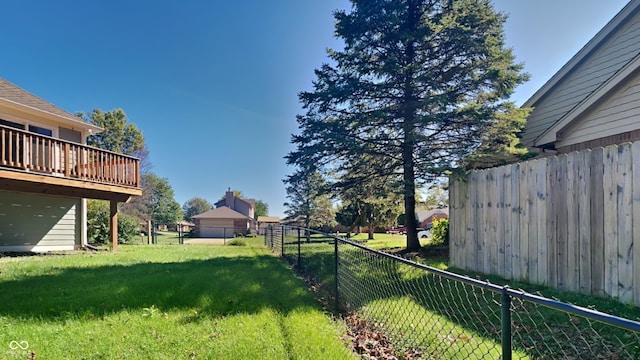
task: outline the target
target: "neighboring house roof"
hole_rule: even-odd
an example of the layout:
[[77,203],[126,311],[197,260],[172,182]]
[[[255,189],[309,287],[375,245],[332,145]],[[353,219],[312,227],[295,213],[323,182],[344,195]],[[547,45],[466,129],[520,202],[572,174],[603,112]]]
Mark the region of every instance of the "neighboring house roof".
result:
[[250,219],[250,218],[240,213],[225,206],[219,207],[194,216],[193,215],[193,219]]
[[280,222],[280,218],[278,217],[262,216],[258,216],[258,217],[257,221],[263,223],[278,223]]
[[191,222],[187,221],[181,221],[177,223],[177,225],[182,226],[195,226],[195,224]]
[[438,208],[434,209],[431,209],[421,210],[417,212],[417,214],[419,222],[425,221],[427,219],[437,214],[445,214],[448,218],[449,213],[449,209],[447,208]]
[[296,215],[294,216],[290,216],[286,217],[280,221],[284,224],[304,226],[305,222],[304,216]]
[[522,143],[529,147],[543,147],[555,143],[561,135],[561,131],[566,128],[583,113],[590,109],[607,93],[634,74],[640,67],[640,45],[639,26],[630,20],[637,17],[640,7],[640,0],[631,0],[627,5],[522,106],[535,108],[529,118],[522,135]]
[[87,129],[91,129],[94,134],[100,132],[104,129],[91,124],[76,116],[25,90],[0,77],[0,104],[28,109],[45,115],[53,116],[59,121],[75,125]]
[[[237,197],[234,196],[235,200],[233,201],[239,201],[243,202],[249,206],[253,208],[255,208],[255,200],[253,199],[245,199]],[[226,198],[223,198],[214,204],[214,206],[219,207],[226,206]]]
[[256,202],[256,200],[254,199],[240,199],[240,200],[245,202],[251,206],[249,207],[255,208]]

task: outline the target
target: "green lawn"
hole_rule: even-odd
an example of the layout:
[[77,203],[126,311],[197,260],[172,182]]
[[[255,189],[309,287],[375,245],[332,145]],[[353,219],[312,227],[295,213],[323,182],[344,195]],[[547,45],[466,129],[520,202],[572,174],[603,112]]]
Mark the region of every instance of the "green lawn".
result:
[[[303,282],[294,276],[285,264],[261,246],[167,245],[121,245],[118,253],[105,252],[6,258],[0,259],[0,359],[26,359],[32,351],[40,359],[348,359],[354,357],[340,339],[345,330],[342,322],[335,322],[323,312]],[[249,245],[261,244],[263,239],[246,239]]]
[[[168,231],[157,231],[157,241],[158,245],[172,245],[179,244],[178,232]],[[142,235],[136,237],[129,242],[129,244],[147,244],[148,239],[146,235]]]
[[[350,236],[350,240],[362,242],[366,242],[366,246],[376,249],[385,249],[406,247],[406,235],[393,234],[379,233],[374,233],[374,240],[368,240],[368,233],[362,233]],[[430,238],[419,239],[422,246],[428,245],[430,242]],[[340,234],[343,238],[346,234]]]

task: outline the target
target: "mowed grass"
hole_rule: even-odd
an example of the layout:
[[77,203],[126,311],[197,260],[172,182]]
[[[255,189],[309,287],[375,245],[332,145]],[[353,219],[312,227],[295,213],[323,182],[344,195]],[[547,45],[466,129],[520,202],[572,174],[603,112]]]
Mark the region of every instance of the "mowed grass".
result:
[[[157,243],[159,245],[175,245],[180,243],[180,239],[177,232],[173,231],[156,231]],[[129,244],[146,244],[150,241],[147,235],[142,235],[132,238]],[[188,240],[190,238],[184,238]]]
[[[362,242],[366,242],[366,246],[375,249],[386,249],[399,248],[406,247],[406,235],[394,234],[378,233],[374,233],[374,240],[368,240],[368,233],[361,233],[356,235],[351,235],[349,239],[355,241]],[[430,238],[423,238],[419,240],[422,246],[430,245]],[[344,234],[340,234],[340,236],[344,237]]]
[[[351,240],[359,242],[370,248],[383,251],[390,251],[398,249],[407,248],[406,235],[379,233],[374,233],[374,240],[368,240],[368,232],[350,236]],[[410,259],[420,263],[443,270],[447,270],[448,266],[448,255],[442,255],[441,246],[431,246],[431,238],[420,238],[419,241],[422,247],[428,251],[434,249],[433,253],[426,257],[417,257]]]
[[[284,263],[260,246],[231,246],[197,245],[174,246],[120,245],[119,252],[81,253],[66,255],[0,258],[0,359],[26,359],[32,351],[40,359],[352,359],[353,355],[339,337],[345,332],[344,324],[334,321],[324,313],[300,279],[296,278]],[[248,245],[260,244],[262,239],[249,239]]]

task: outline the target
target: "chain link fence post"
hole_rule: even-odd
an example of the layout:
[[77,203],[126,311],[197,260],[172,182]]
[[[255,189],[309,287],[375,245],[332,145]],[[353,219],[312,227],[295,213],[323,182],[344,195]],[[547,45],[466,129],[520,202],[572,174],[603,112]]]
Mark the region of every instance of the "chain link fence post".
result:
[[508,293],[508,286],[504,286],[502,291],[501,298],[501,332],[502,354],[502,360],[512,360],[511,328],[511,299]]
[[334,257],[335,261],[334,272],[334,278],[335,284],[334,288],[335,294],[335,304],[336,310],[335,308],[336,313],[340,313],[338,286],[338,270],[339,266],[338,249],[338,239],[334,237]]

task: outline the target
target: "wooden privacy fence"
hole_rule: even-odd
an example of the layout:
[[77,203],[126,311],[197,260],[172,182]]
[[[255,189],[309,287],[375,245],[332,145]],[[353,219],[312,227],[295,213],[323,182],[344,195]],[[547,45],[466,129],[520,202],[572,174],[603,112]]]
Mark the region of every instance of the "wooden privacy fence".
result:
[[640,304],[640,142],[636,142],[542,158],[490,169],[470,172],[464,180],[450,181],[450,262],[456,267],[588,294],[607,295],[626,303]]

